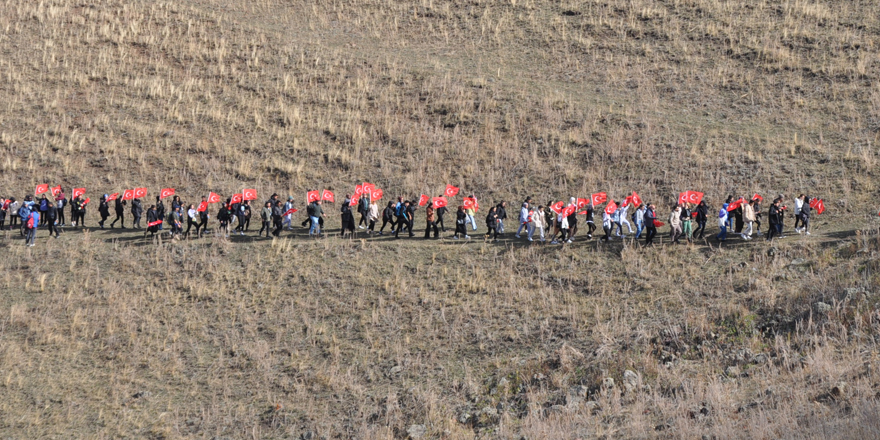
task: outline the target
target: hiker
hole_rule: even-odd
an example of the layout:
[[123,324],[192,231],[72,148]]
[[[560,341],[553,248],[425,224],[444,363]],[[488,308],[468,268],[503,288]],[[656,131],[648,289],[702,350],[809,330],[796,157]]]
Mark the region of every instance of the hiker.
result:
[[804,196],[803,203],[800,214],[801,226],[800,230],[795,229],[798,233],[802,233],[802,232],[806,235],[811,235],[808,229],[810,221],[810,208],[809,202],[811,201],[810,197]]
[[[733,217],[734,233],[741,234],[743,230],[744,225],[743,212],[744,212],[743,203],[739,202],[737,208],[732,211]],[[742,198],[738,200],[742,201]]]
[[465,211],[464,206],[459,206],[456,215],[456,226],[455,233],[453,237],[455,239],[459,239],[461,234],[465,239],[471,239],[466,233],[466,227],[467,215]]
[[[447,206],[441,206],[435,210],[436,217],[437,219],[437,223],[440,227],[441,231],[445,233],[446,231],[444,223],[444,216],[448,211]],[[438,197],[443,197],[442,195]]]
[[99,206],[98,211],[101,219],[98,223],[101,229],[104,229],[105,222],[110,215],[109,210],[109,204],[107,200],[108,195],[104,194],[101,198],[99,202]]
[[794,200],[795,204],[794,215],[795,220],[794,227],[795,232],[800,233],[799,226],[798,228],[799,223],[803,224],[802,220],[801,215],[802,210],[805,203],[805,194],[801,194]]
[[370,198],[367,193],[363,193],[360,198],[358,202],[358,212],[361,216],[358,223],[358,229],[365,229],[369,224],[368,220],[370,205]]
[[622,225],[626,225],[628,230],[628,234],[633,234],[633,229],[627,215],[630,205],[624,201],[618,209],[618,220],[617,225],[618,229],[617,234],[619,236],[625,236],[622,229]]
[[392,222],[390,234],[394,234],[396,230],[403,227],[402,222],[402,210],[404,206],[403,200],[403,196],[398,196],[396,204],[394,206],[394,221]]
[[270,228],[271,230],[270,224],[272,216],[272,209],[271,202],[267,201],[264,206],[261,210],[260,216],[261,220],[261,229],[259,230],[258,237],[261,236],[264,230],[266,231],[266,238],[269,238]]
[[[705,201],[701,200],[695,209],[696,213],[695,219],[697,226],[692,235],[698,239],[703,239],[708,216],[709,209]],[[697,237],[697,232],[699,232],[699,236]]]
[[636,226],[636,233],[635,238],[636,240],[640,239],[641,235],[645,228],[645,220],[644,216],[647,209],[644,204],[640,204],[637,208],[634,214],[634,219]]
[[144,233],[144,237],[148,231],[151,235],[151,239],[155,237],[155,235],[159,230],[159,224],[153,224],[159,221],[158,212],[156,209],[155,205],[150,205],[146,213],[146,217],[148,226]]
[[[619,203],[618,206],[610,216],[612,231],[617,237],[623,237],[621,224],[620,220],[621,210]],[[604,215],[603,217],[603,224],[604,222]]]
[[391,233],[393,233],[394,227],[394,214],[395,210],[393,202],[389,201],[387,205],[384,209],[382,213],[382,225],[378,234],[379,236],[384,235],[384,229],[387,224],[391,223]]
[[229,234],[229,230],[228,228],[231,217],[229,206],[231,199],[227,197],[226,203],[221,204],[220,208],[217,215],[217,218],[219,222],[219,230],[220,234],[228,238]]
[[680,217],[682,228],[682,234],[690,244],[692,240],[692,212],[690,208],[690,203],[685,203],[682,207]]
[[38,206],[38,210],[40,214],[40,226],[45,225],[47,217],[45,214],[48,209],[48,200],[45,194],[42,194]]
[[529,241],[533,241],[533,237],[535,230],[539,230],[539,235],[541,242],[545,242],[545,236],[546,218],[544,214],[544,206],[539,205],[537,210],[530,210],[529,217],[531,224],[530,226]]
[[729,224],[728,219],[729,219],[728,210],[729,203],[724,203],[719,211],[718,215],[718,219],[720,231],[716,236],[716,239],[720,242],[726,241],[727,236],[727,229]]
[[350,203],[351,201],[349,199],[349,203],[344,203],[341,207],[341,234],[344,238],[347,232],[353,235],[355,228],[354,214],[351,209]]
[[132,224],[133,228],[137,229],[141,229],[142,227],[140,222],[144,213],[143,205],[139,197],[132,200],[130,211],[132,215]]
[[[498,217],[498,224],[497,228],[499,234],[503,234],[505,230],[504,227],[504,222],[507,218],[506,206],[506,202],[502,200],[497,206],[496,213]],[[475,206],[469,210],[469,214],[472,220],[475,212]],[[474,232],[477,228],[477,227],[475,222],[472,223]],[[476,199],[472,194],[471,196],[475,201]]]
[[399,234],[403,226],[406,226],[410,237],[414,235],[412,231],[412,226],[413,220],[412,213],[410,209],[410,201],[405,200],[401,206],[400,213],[401,214],[398,221],[398,226],[395,232],[395,238],[399,238]]
[[656,224],[657,218],[654,205],[649,203],[645,212],[645,223],[647,230],[646,237],[646,241],[645,245],[653,245],[653,240],[657,232],[656,228]]
[[199,229],[198,225],[199,223],[198,212],[196,209],[195,205],[191,204],[187,207],[186,215],[187,223],[187,228],[184,234],[189,239],[191,229],[194,225],[196,227],[196,231],[197,237],[199,234]]
[[519,219],[520,225],[517,230],[515,234],[515,238],[521,238],[520,232],[525,228],[528,234],[529,226],[528,216],[529,210],[529,204],[525,201],[521,206],[519,214]]
[[[557,222],[559,226],[560,236],[558,243],[562,244],[566,243],[568,231],[569,231],[569,226],[567,218],[562,212],[557,215]],[[556,242],[556,240],[553,241]]]
[[768,218],[769,222],[768,231],[766,238],[767,241],[772,241],[774,236],[780,235],[779,231],[780,213],[780,199],[775,199],[768,210]]
[[57,223],[58,210],[53,202],[49,200],[48,207],[45,214],[47,218],[46,223],[49,229],[49,236],[51,237],[54,231],[55,238],[59,238],[59,233]]
[[116,217],[109,227],[113,228],[116,222],[120,220],[121,228],[125,230],[124,221],[124,210],[127,203],[126,201],[121,199],[121,197],[117,197],[115,200],[115,207],[114,205]]
[[587,238],[591,240],[596,229],[596,226],[594,220],[594,206],[591,200],[590,203],[586,206],[585,213],[586,211],[585,218],[585,222],[588,228]]
[[15,197],[11,197],[7,209],[9,213],[10,217],[10,230],[12,230],[17,224],[19,218],[18,214],[19,208],[20,210],[21,204],[17,201],[16,201]]
[[568,238],[567,242],[572,243],[576,233],[578,229],[578,222],[576,209],[577,205],[576,198],[572,197],[570,202],[569,207],[574,207],[570,215],[568,215],[566,219],[568,224]]
[[[243,202],[241,209],[243,213],[243,231],[247,232],[249,229],[249,225],[252,214],[252,207],[250,199]],[[279,201],[275,203],[281,203]],[[282,213],[283,215],[283,210]]]
[[761,210],[761,199],[757,197],[753,198],[754,203],[753,208],[755,212],[755,233],[758,237],[762,236],[761,227],[761,220],[763,213]]
[[34,247],[35,243],[36,233],[40,220],[40,214],[37,208],[33,210],[29,210],[29,214],[23,222],[26,230],[26,238],[25,242],[26,246]]
[[[164,229],[165,210],[165,206],[163,201],[161,200],[159,196],[156,196],[155,211],[156,209],[157,221],[163,221],[158,226],[158,230],[160,231]],[[228,231],[227,234],[228,236]]]
[[307,212],[311,222],[309,233],[310,238],[312,235],[320,236],[321,232],[320,225],[320,219],[323,215],[323,211],[321,205],[322,204],[321,200],[316,200],[307,208]]
[[[289,231],[293,229],[292,224],[293,213],[284,216],[282,226],[286,226]],[[285,203],[283,208],[285,213],[289,211],[294,208],[294,201],[293,196],[289,196],[286,203]]]
[[172,211],[169,215],[169,222],[171,225],[171,237],[174,239],[179,239],[182,232],[182,221],[180,209],[180,204],[175,204],[172,202],[173,206]]
[[371,235],[375,233],[375,225],[379,218],[379,210],[378,205],[375,201],[371,201],[370,203],[368,215],[369,221],[368,231],[367,232]]
[[743,206],[743,215],[744,227],[743,231],[741,235],[744,240],[751,240],[752,238],[754,221],[755,221],[755,215],[754,206],[756,201],[751,199],[748,203]]
[[86,203],[78,196],[74,204],[77,213],[78,223],[80,227],[85,228],[85,217],[87,212]]
[[71,223],[74,228],[77,224],[78,213],[75,201],[79,198],[77,197],[72,199],[71,199],[69,204],[70,208]]
[[200,239],[202,233],[207,232],[207,226],[209,218],[209,214],[208,214],[206,198],[203,195],[202,199],[202,203],[205,203],[206,208],[202,211],[198,211],[199,217],[199,223],[196,225],[197,235]]
[[279,237],[283,227],[282,217],[284,213],[283,208],[282,202],[279,200],[277,195],[273,195],[274,204],[272,210],[272,218],[274,227],[273,234],[274,237]]
[[491,206],[487,215],[486,220],[487,231],[485,235],[485,239],[488,240],[491,235],[493,239],[493,242],[497,242],[498,232],[498,226],[499,222],[498,217],[498,206]]
[[61,189],[55,197],[55,202],[57,213],[59,226],[64,227],[66,221],[64,212],[64,208],[68,203],[65,195]]
[[439,237],[439,230],[437,226],[436,221],[435,210],[432,203],[428,203],[426,207],[426,220],[425,239],[430,238],[430,231],[433,230],[433,234],[435,239]]
[[26,196],[24,201],[20,207],[19,207],[17,216],[19,219],[21,224],[20,229],[20,235],[27,236],[28,229],[27,222],[32,212],[33,203],[28,203],[30,196]]
[[9,201],[11,200],[3,200],[1,205],[0,203],[0,228],[1,230],[4,226],[5,220],[8,213],[9,206],[11,202]]

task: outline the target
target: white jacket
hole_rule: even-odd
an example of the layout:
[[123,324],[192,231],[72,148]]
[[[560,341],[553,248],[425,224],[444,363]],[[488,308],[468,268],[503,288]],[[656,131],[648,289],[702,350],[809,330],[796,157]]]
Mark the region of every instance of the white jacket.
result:
[[524,223],[528,222],[529,211],[527,207],[523,206],[521,209],[519,219],[520,223]]
[[794,214],[798,216],[801,212],[804,203],[803,199],[797,198],[795,200],[795,210]]

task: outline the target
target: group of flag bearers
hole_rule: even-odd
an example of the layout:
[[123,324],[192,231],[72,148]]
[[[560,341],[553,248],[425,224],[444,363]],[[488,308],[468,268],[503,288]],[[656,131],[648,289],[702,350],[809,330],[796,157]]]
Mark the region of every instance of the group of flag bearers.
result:
[[[103,230],[109,218],[112,204],[116,217],[108,226],[113,228],[118,220],[125,229],[125,213],[130,203],[131,227],[141,229],[141,218],[146,215],[145,234],[155,235],[167,227],[172,238],[190,238],[193,226],[198,237],[207,231],[210,204],[220,204],[216,217],[219,223],[218,233],[225,236],[248,231],[251,216],[258,212],[262,223],[260,234],[279,236],[284,226],[291,231],[293,214],[298,212],[292,196],[285,203],[274,193],[259,209],[250,203],[258,198],[256,189],[247,189],[224,199],[212,191],[198,203],[185,206],[173,188],[164,188],[145,212],[142,201],[149,193],[144,186],[101,196],[98,209],[101,219],[98,224]],[[525,231],[530,242],[537,231],[539,240],[554,243],[572,243],[578,231],[578,216],[585,216],[587,239],[592,239],[596,226],[595,209],[603,204],[601,219],[606,241],[625,236],[623,226],[638,240],[645,232],[645,244],[653,244],[658,228],[667,225],[653,204],[645,204],[636,192],[619,201],[609,200],[607,193],[599,192],[587,198],[570,198],[569,203],[558,201],[536,206],[529,196],[520,206],[516,239]],[[355,232],[354,209],[360,214],[359,229],[367,229],[368,234],[384,235],[385,226],[391,224],[390,230],[398,239],[402,231],[414,236],[416,210],[424,208],[426,219],[425,238],[438,238],[441,230],[445,232],[444,216],[448,211],[449,200],[459,194],[459,188],[449,184],[442,195],[433,198],[423,194],[416,200],[405,200],[400,196],[380,210],[378,203],[384,196],[383,190],[367,182],[356,186],[352,197],[347,194],[340,210],[343,236]],[[74,188],[69,202],[61,187],[42,184],[35,188],[36,201],[30,194],[21,203],[12,198],[4,200],[0,212],[0,228],[10,216],[10,230],[21,220],[21,232],[28,246],[34,246],[38,226],[48,226],[50,236],[59,237],[59,227],[67,226],[63,208],[69,206],[72,226],[85,227],[85,213],[91,199],[86,196],[86,188]],[[710,214],[701,192],[687,191],[681,193],[668,218],[671,241],[703,239]],[[730,196],[718,212],[719,241],[726,241],[730,230],[748,240],[756,233],[760,235],[762,197],[756,193],[752,198]],[[335,203],[335,195],[330,189],[306,191],[307,217],[301,226],[309,228],[309,236],[321,236],[324,224],[323,202]],[[474,195],[463,197],[455,212],[455,232],[452,239],[470,239],[466,229],[477,230],[476,215],[480,204]],[[825,209],[822,199],[812,199],[802,194],[795,201],[795,232],[808,234],[810,208],[821,214]],[[487,209],[485,239],[497,240],[503,232],[507,217],[507,203],[503,201]],[[769,224],[767,238],[781,237],[785,209],[783,196],[778,196],[767,211]],[[173,198],[167,213],[163,200]],[[380,231],[374,230],[381,219]],[[636,208],[630,216],[630,207]]]

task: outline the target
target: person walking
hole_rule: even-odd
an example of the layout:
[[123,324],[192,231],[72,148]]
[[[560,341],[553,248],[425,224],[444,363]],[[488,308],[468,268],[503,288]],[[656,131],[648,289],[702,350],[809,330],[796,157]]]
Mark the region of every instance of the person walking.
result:
[[135,229],[142,229],[140,222],[143,214],[143,206],[141,200],[135,197],[132,201],[130,210],[133,219],[132,224]]
[[622,229],[622,225],[626,225],[628,230],[628,234],[633,234],[633,229],[632,225],[629,220],[628,211],[630,204],[625,201],[623,202],[618,209],[618,236],[625,236]]
[[773,237],[779,234],[779,224],[781,215],[780,210],[780,198],[773,201],[768,210],[768,223],[769,221],[768,232],[765,239],[768,241],[772,241]]
[[[54,232],[56,240],[59,236],[59,232],[57,224],[58,210],[53,202],[50,200],[48,203],[48,208],[46,211],[47,220],[46,223],[49,229],[49,236],[51,237]],[[2,222],[0,222],[0,227],[2,227]]]
[[720,230],[719,234],[716,235],[716,239],[720,242],[724,242],[727,237],[727,231],[729,223],[729,214],[727,209],[730,203],[724,203],[719,211],[718,216],[718,222]]
[[283,205],[276,195],[274,199],[274,204],[272,208],[272,217],[274,228],[275,228],[272,233],[274,237],[280,237],[280,234],[283,228],[283,224],[282,217],[284,212],[283,209]]
[[456,215],[456,226],[455,233],[453,237],[455,239],[459,239],[460,236],[466,239],[471,239],[466,233],[466,229],[467,215],[465,211],[464,206],[459,206]]
[[693,230],[692,225],[692,220],[693,220],[691,207],[690,203],[685,203],[682,207],[680,216],[682,227],[682,234],[690,244],[693,238],[692,234]]
[[264,230],[266,231],[266,238],[269,238],[271,228],[270,224],[272,216],[272,209],[271,202],[266,201],[263,208],[262,207],[260,215],[261,221],[261,228],[258,234],[258,238],[260,235],[261,237]]
[[671,240],[673,244],[677,244],[679,239],[682,234],[682,224],[681,217],[682,211],[680,205],[676,204],[673,210],[670,215],[669,219],[670,231]]
[[[284,215],[283,224],[289,231],[293,229],[292,224],[293,213]],[[289,196],[286,203],[284,205],[284,212],[286,213],[290,211],[290,210],[294,208],[294,200],[293,196]]]
[[485,235],[485,240],[488,240],[490,236],[492,236],[493,242],[497,242],[498,232],[498,221],[499,223],[497,212],[499,207],[495,206],[491,206],[487,215],[486,220],[487,231]]
[[755,215],[754,206],[757,200],[752,200],[743,206],[743,215],[744,227],[743,231],[741,235],[744,240],[751,240],[752,238],[754,221],[755,221]]
[[794,218],[795,218],[794,229],[795,232],[799,233],[801,232],[798,226],[800,222],[802,224],[801,212],[804,205],[806,195],[801,194],[795,198],[794,203],[795,201]]
[[358,213],[360,214],[360,218],[358,224],[358,229],[365,229],[369,223],[368,216],[369,218],[370,197],[367,193],[363,193],[360,198],[358,202]]
[[645,228],[645,220],[644,215],[647,209],[644,204],[640,204],[637,208],[634,214],[635,218],[636,228],[636,233],[635,238],[636,240],[640,239],[641,235]]
[[570,200],[569,208],[572,208],[570,213],[566,218],[568,226],[568,238],[567,243],[572,243],[576,234],[578,230],[578,222],[576,209],[577,205],[576,199],[573,196]]
[[646,235],[646,241],[645,245],[653,245],[653,240],[657,233],[657,217],[654,204],[648,204],[647,208],[645,212],[645,223],[647,232]]
[[[108,197],[105,193],[101,198],[99,202],[99,206],[98,211],[101,219],[98,223],[101,229],[104,229],[105,221],[109,218],[110,214],[109,209],[109,204],[106,199]],[[111,226],[112,229],[112,223]]]
[[19,215],[18,215],[21,205],[22,207],[21,203],[16,200],[15,197],[11,197],[8,206],[8,210],[10,218],[10,230],[14,229],[18,225]]
[[85,218],[87,211],[86,204],[82,198],[78,196],[74,204],[77,212],[78,223],[81,228],[86,228],[85,222]]
[[412,225],[413,218],[412,213],[410,209],[410,201],[405,200],[402,205],[400,211],[400,216],[398,222],[398,226],[395,230],[394,234],[395,238],[399,238],[399,234],[402,228],[406,227],[411,238],[414,235],[412,231]]
[[354,214],[351,209],[350,202],[348,203],[344,203],[341,207],[341,236],[344,237],[348,234],[353,235],[355,228]]
[[174,239],[179,240],[183,230],[182,228],[181,205],[179,204],[173,204],[173,209],[169,216],[169,222],[171,225],[171,238]]
[[77,225],[78,211],[75,201],[79,198],[77,197],[73,197],[75,198],[71,199],[68,205],[70,206],[70,212],[71,222],[72,226],[76,227]]
[[588,232],[587,236],[588,240],[591,240],[596,229],[594,218],[594,206],[591,199],[589,204],[586,206],[585,213],[586,211],[585,218],[585,222],[588,228]]
[[144,233],[145,238],[148,231],[151,235],[151,239],[153,239],[159,230],[159,225],[157,222],[160,220],[155,205],[150,205],[146,212],[146,217],[148,226]]
[[[499,234],[503,234],[505,230],[505,226],[504,222],[507,218],[506,201],[502,200],[501,202],[497,204],[497,208],[496,213],[498,217],[498,222],[497,229]],[[469,210],[469,215],[472,220],[475,212],[475,207]],[[476,231],[477,227],[475,222],[472,222],[473,230]],[[474,196],[472,195],[470,196],[476,200]]]
[[198,211],[199,218],[199,222],[196,226],[197,233],[197,237],[201,238],[202,234],[207,232],[207,227],[209,219],[209,214],[207,208],[207,204],[206,199],[203,195],[202,202],[205,203],[205,209],[201,211]]
[[190,232],[193,226],[197,227],[196,228],[196,235],[199,236],[199,229],[198,225],[199,223],[198,212],[194,204],[190,204],[187,208],[186,214],[187,224],[187,228],[184,234],[186,238],[190,238]]
[[[445,233],[446,231],[444,223],[444,215],[449,211],[445,205],[436,209],[435,212],[437,220],[437,225],[440,227],[441,231]],[[442,195],[438,197],[443,197]]]
[[811,235],[808,229],[810,222],[810,212],[811,208],[809,204],[811,198],[804,195],[803,203],[800,215],[801,223],[801,227],[798,233],[803,233],[806,235]]
[[67,205],[67,199],[62,189],[55,197],[55,203],[58,215],[58,222],[60,227],[65,226],[66,220],[64,212],[64,209]]
[[119,197],[115,198],[115,205],[114,205],[116,217],[109,227],[114,228],[117,221],[120,221],[121,227],[123,229],[125,229],[124,222],[124,212],[127,202]]
[[564,212],[557,215],[557,221],[559,225],[560,237],[558,243],[563,244],[567,243],[568,236],[569,230],[568,216],[564,215]]
[[8,214],[9,204],[10,206],[10,200],[3,200],[1,201],[0,202],[0,229],[4,228],[5,221]]
[[311,203],[307,209],[307,212],[311,221],[311,224],[309,232],[309,236],[314,236],[318,237],[321,235],[320,220],[323,215],[323,211],[321,205],[322,203],[320,199]]
[[391,225],[390,231],[393,233],[395,223],[394,219],[395,211],[394,202],[389,201],[387,205],[384,209],[382,213],[382,225],[378,234],[380,236],[384,235],[384,229],[386,225],[390,223]]
[[[163,222],[158,225],[158,230],[161,231],[164,229],[164,225],[166,210],[164,203],[159,196],[156,196],[156,201],[155,205],[156,213],[158,217],[157,221],[161,220]],[[227,215],[227,225],[231,219]],[[227,237],[228,235],[228,227],[227,229]],[[227,202],[228,205],[228,199]]]
[[[439,230],[436,223],[435,209],[433,208],[433,204],[429,203],[426,208],[426,226],[424,239],[430,238],[430,233],[432,229],[433,231],[434,239],[439,238]],[[370,231],[372,229],[372,224],[375,223],[371,221]]]
[[249,224],[251,219],[252,213],[252,207],[250,199],[243,202],[242,208],[244,216],[243,215],[244,220],[243,225],[243,231],[246,232],[249,230]]
[[368,216],[369,220],[368,233],[371,235],[375,233],[375,225],[379,218],[379,210],[378,205],[375,201],[371,201]]
[[743,230],[744,224],[743,214],[744,208],[742,203],[743,198],[738,199],[738,204],[737,208],[732,211],[733,217],[734,233],[741,234]]
[[45,225],[46,221],[46,212],[48,209],[48,200],[45,194],[42,194],[38,204],[38,210],[40,214],[40,226]]
[[545,227],[546,223],[544,213],[543,211],[544,207],[539,205],[536,210],[530,210],[529,217],[530,224],[529,241],[533,241],[533,237],[535,230],[539,230],[539,237],[541,242],[545,242]]
[[515,238],[521,238],[521,232],[524,228],[528,233],[529,221],[528,219],[529,215],[529,204],[526,202],[524,202],[521,207],[519,214],[519,219],[520,225],[517,230],[515,234]]
[[[231,206],[230,205],[231,199],[227,198],[226,202],[221,205],[217,214],[217,218],[219,222],[219,233],[226,238],[230,237],[229,236],[229,223],[232,216]],[[158,216],[158,209],[157,214]]]
[[24,224],[26,231],[26,238],[25,242],[26,246],[33,247],[35,244],[36,232],[39,225],[40,219],[40,214],[38,209],[33,209],[35,210],[30,211],[27,218],[24,222]]
[[[705,201],[701,200],[696,209],[696,215],[695,220],[697,224],[697,228],[693,231],[693,236],[699,239],[703,239],[704,237],[705,229],[708,218],[708,214],[709,210],[708,206]],[[697,237],[697,232],[700,234]]]
[[[618,237],[623,237],[621,223],[620,219],[621,213],[621,209],[619,203],[618,206],[612,214],[610,214],[610,218],[612,225],[612,232]],[[604,215],[603,217],[603,228],[604,226]]]

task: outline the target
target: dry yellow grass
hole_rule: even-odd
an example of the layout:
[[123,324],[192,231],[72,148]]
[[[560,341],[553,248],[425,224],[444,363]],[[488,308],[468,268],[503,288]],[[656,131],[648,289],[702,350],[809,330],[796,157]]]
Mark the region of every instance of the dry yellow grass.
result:
[[38,183],[85,186],[94,194],[138,186],[173,187],[189,202],[209,190],[228,195],[244,187],[299,196],[308,188],[329,187],[340,195],[360,180],[378,183],[388,195],[436,193],[449,182],[486,200],[554,199],[603,190],[616,197],[634,189],[660,206],[685,189],[700,189],[714,202],[731,193],[809,193],[825,198],[830,212],[815,221],[821,237],[765,245],[658,248],[581,244],[568,248],[348,240],[308,241],[293,237],[272,241],[210,239],[153,246],[134,233],[79,231],[25,250],[14,233],[0,240],[0,431],[5,437],[296,438],[406,438],[424,425],[426,438],[677,438],[878,437],[878,245],[875,235],[852,235],[876,215],[880,91],[876,5],[869,2],[635,1],[487,2],[377,1],[291,2],[284,1],[80,2],[57,0],[0,4],[0,190],[20,196]]

